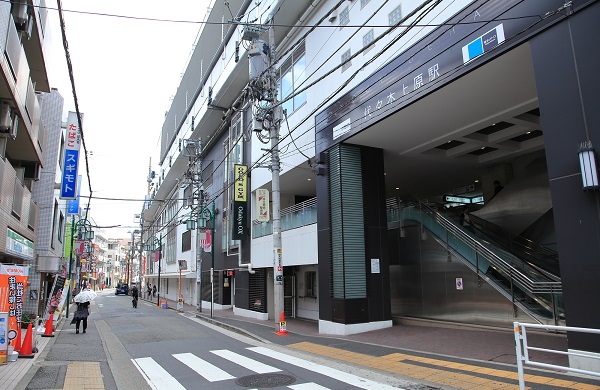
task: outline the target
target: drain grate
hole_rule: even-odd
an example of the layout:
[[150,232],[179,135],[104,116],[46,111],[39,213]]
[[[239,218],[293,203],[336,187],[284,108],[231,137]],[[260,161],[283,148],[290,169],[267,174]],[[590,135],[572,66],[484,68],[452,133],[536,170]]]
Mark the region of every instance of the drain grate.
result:
[[284,374],[258,374],[242,377],[237,379],[236,382],[239,386],[254,388],[270,388],[289,385],[295,382],[296,379],[292,376]]

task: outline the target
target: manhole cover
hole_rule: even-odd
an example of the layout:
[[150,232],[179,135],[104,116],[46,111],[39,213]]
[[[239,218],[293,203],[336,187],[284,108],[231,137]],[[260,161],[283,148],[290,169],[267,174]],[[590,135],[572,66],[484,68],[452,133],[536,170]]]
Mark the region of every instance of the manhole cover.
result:
[[284,374],[259,374],[257,375],[253,375],[242,377],[236,380],[236,382],[239,386],[255,388],[269,388],[289,385],[295,382],[296,379],[292,376]]

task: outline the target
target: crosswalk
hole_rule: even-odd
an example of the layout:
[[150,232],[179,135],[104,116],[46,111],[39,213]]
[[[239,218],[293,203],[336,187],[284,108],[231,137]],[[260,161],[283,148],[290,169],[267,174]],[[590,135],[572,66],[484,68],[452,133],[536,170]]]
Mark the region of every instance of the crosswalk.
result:
[[[206,381],[211,383],[227,381],[234,381],[238,378],[225,370],[235,367],[243,367],[242,371],[238,370],[235,372],[244,372],[248,375],[281,373],[282,369],[264,363],[256,359],[271,358],[278,362],[284,363],[325,376],[345,384],[340,387],[345,388],[349,385],[362,389],[373,390],[382,390],[393,389],[398,390],[398,387],[393,387],[348,373],[263,347],[248,347],[239,353],[225,349],[213,350],[203,358],[189,352],[170,355],[175,359],[175,361],[183,364],[196,373]],[[152,389],[160,390],[175,390],[186,389],[169,371],[151,357],[131,359]],[[331,388],[312,382],[294,383],[286,387],[292,390],[327,390]],[[219,368],[219,364],[227,367]]]

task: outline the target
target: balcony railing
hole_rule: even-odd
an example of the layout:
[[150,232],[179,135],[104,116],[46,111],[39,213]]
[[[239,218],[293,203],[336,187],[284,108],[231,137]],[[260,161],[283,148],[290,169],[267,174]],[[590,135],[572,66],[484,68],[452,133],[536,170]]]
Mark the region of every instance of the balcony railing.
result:
[[[281,210],[280,214],[281,220],[281,230],[285,231],[316,223],[317,221],[317,199],[316,197]],[[252,238],[257,238],[273,234],[272,221],[264,222],[260,222],[253,220]]]

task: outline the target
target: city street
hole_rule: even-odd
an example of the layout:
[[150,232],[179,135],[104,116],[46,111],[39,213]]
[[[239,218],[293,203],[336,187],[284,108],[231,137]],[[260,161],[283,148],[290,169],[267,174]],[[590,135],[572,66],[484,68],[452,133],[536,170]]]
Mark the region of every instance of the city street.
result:
[[132,308],[130,296],[114,295],[114,290],[105,290],[94,300],[86,334],[75,334],[75,327],[66,319],[49,348],[43,351],[43,360],[35,365],[21,383],[27,382],[27,389],[69,388],[138,389],[230,389],[235,388],[348,389],[424,388],[420,384],[408,382],[398,377],[386,376],[294,350],[274,344],[261,342],[222,329],[195,318],[193,314],[161,309],[147,301],[140,300],[137,310]]

